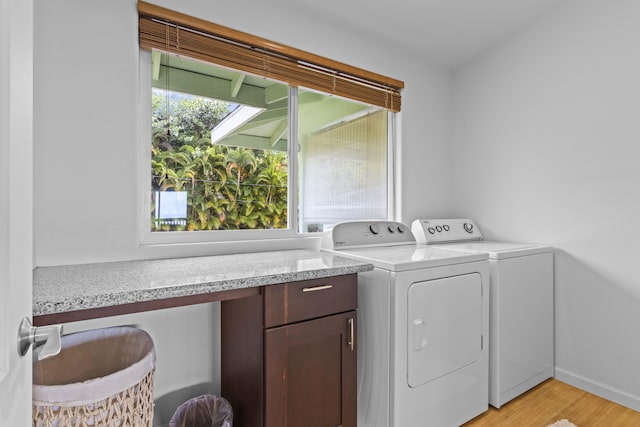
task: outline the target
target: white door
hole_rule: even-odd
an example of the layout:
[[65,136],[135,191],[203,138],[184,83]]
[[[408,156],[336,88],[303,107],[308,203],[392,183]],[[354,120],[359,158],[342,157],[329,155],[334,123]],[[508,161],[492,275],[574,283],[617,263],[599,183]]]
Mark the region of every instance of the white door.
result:
[[32,237],[33,227],[32,189],[33,111],[33,0],[0,0],[0,423],[4,426],[31,426],[31,396],[32,366],[31,351],[24,357],[18,356],[17,343],[18,328],[22,317],[31,317],[31,298],[33,251]]

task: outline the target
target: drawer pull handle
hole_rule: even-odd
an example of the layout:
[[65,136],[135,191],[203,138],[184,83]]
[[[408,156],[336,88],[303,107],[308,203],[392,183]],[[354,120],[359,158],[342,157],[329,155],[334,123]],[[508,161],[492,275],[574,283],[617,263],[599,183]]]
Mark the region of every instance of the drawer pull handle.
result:
[[301,290],[304,292],[310,292],[319,291],[323,290],[330,289],[334,286],[332,285],[322,285],[320,286],[310,287],[306,287]]
[[355,342],[354,323],[354,318],[350,318],[348,319],[349,331],[349,339],[348,344],[350,351],[354,351]]

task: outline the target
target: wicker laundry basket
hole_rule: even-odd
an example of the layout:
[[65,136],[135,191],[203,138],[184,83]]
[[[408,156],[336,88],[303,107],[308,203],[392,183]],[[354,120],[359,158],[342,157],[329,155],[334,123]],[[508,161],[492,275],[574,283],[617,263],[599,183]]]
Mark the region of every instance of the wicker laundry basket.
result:
[[115,327],[92,330],[67,335],[62,338],[62,351],[57,356],[33,363],[33,427],[151,427],[153,419],[153,384],[155,365],[155,351],[153,341],[146,331],[131,327]]

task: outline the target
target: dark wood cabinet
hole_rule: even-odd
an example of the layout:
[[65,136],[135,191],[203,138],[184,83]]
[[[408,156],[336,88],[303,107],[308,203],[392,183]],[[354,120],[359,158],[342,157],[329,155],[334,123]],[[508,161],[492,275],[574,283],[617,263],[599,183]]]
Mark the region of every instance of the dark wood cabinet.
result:
[[356,371],[355,342],[352,351],[350,342],[353,343],[351,328],[355,329],[356,311],[334,315],[265,330],[265,426],[278,426],[333,427],[337,426],[356,427]]
[[261,297],[223,302],[222,307],[222,395],[229,400],[234,410],[234,426],[239,427],[337,427],[356,427],[357,351],[356,335],[357,275],[351,275],[266,286]]

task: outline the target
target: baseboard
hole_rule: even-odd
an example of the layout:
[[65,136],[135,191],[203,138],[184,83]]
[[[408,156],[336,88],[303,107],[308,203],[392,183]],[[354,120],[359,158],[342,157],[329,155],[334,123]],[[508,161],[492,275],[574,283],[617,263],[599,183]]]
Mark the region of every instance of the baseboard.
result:
[[555,369],[555,378],[558,380],[611,401],[627,407],[636,411],[640,411],[640,397],[622,391],[602,383],[597,382],[557,367]]

